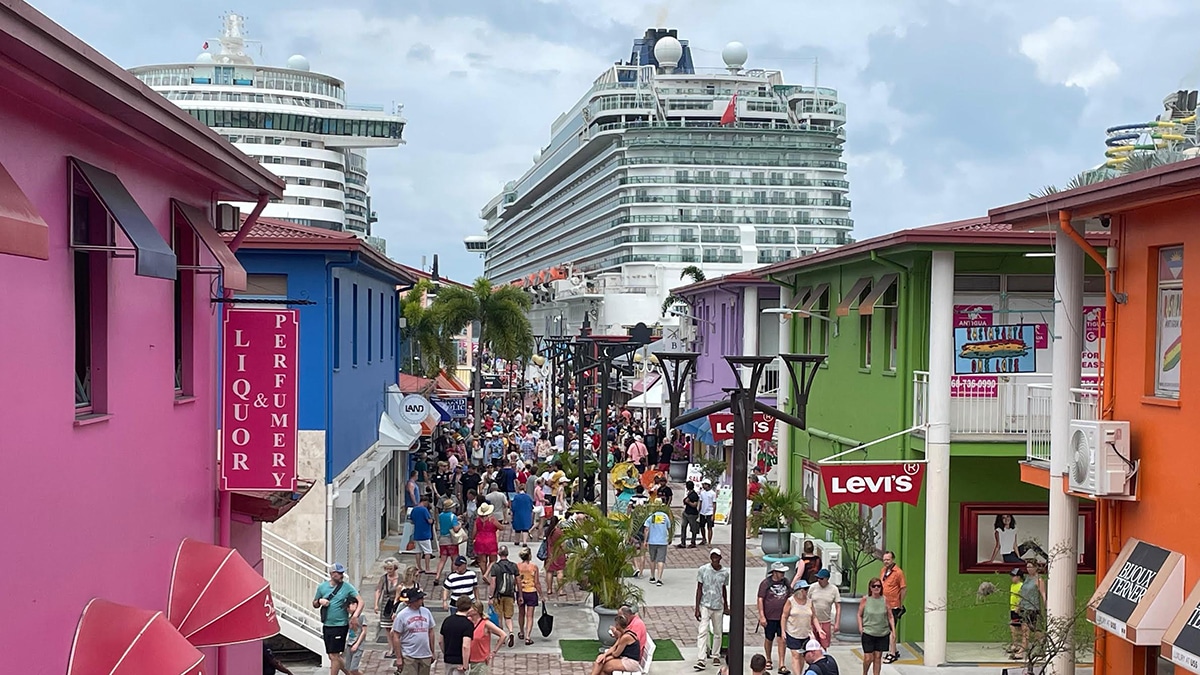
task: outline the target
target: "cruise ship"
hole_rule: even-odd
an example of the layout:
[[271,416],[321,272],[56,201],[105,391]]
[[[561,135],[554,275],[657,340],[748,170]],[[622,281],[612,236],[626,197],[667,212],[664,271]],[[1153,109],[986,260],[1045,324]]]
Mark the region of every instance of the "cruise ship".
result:
[[[222,35],[217,39],[217,51],[203,51],[193,62],[145,66],[131,69],[133,74],[282,178],[286,183],[283,202],[268,204],[263,215],[321,228],[348,231],[368,239],[381,250],[384,240],[370,236],[373,217],[368,186],[366,149],[395,147],[403,143],[405,121],[399,108],[390,111],[381,106],[347,105],[343,80],[311,71],[309,62],[302,54],[289,57],[286,67],[257,66],[246,51],[248,44],[244,17],[232,13],[225,15]],[[239,205],[244,212],[254,205]]]
[[587,317],[594,333],[621,334],[636,322],[675,326],[682,308],[661,309],[670,289],[681,285],[682,270],[694,264],[713,277],[823,250],[853,241],[846,166],[842,159],[846,113],[835,89],[785,84],[781,71],[745,68],[748,55],[745,46],[733,41],[722,49],[723,68],[697,69],[689,43],[671,29],[651,29],[634,42],[630,58],[603,71],[574,107],[552,123],[551,140],[524,175],[508,184],[481,209],[485,234],[467,237],[466,249],[483,254],[485,275],[495,283],[513,283],[529,289],[534,301],[531,319],[536,331],[547,335],[575,333]]

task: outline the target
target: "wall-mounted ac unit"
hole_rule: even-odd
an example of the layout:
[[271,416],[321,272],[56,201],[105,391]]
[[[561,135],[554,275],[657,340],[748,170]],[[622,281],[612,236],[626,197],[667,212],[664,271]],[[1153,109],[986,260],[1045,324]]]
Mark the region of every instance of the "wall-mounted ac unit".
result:
[[1075,419],[1070,421],[1070,441],[1071,460],[1069,467],[1069,487],[1074,492],[1096,496],[1129,496],[1130,479],[1135,472],[1136,466],[1130,455],[1130,426],[1128,421],[1088,420]]
[[238,231],[241,225],[240,214],[240,209],[230,204],[218,204],[215,225],[218,232],[234,232]]

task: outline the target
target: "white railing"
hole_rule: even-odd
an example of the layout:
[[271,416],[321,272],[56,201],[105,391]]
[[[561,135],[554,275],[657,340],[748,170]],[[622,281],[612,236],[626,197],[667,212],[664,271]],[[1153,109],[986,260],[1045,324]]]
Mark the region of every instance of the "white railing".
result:
[[321,633],[320,611],[312,607],[312,598],[318,585],[327,580],[329,564],[270,531],[262,530],[263,574],[271,586],[276,609],[280,616],[309,635],[320,639]]
[[[1051,395],[1051,385],[1047,384],[1030,385],[1027,409],[1027,417],[1029,424],[1026,443],[1027,447],[1027,460],[1031,461],[1049,463],[1050,459]],[[1090,388],[1072,388],[1071,393],[1071,419],[1099,419],[1100,405],[1098,390]]]
[[760,377],[757,395],[765,397],[775,395],[780,385],[780,366],[777,359],[777,361],[767,365]]
[[[1029,427],[1027,402],[1030,387],[1049,383],[1049,374],[1023,374],[1005,375],[1000,374],[992,376],[953,376],[951,386],[950,431],[953,436],[970,436],[980,441],[1019,442],[1025,439]],[[914,371],[913,426],[927,423],[929,398],[928,371]]]

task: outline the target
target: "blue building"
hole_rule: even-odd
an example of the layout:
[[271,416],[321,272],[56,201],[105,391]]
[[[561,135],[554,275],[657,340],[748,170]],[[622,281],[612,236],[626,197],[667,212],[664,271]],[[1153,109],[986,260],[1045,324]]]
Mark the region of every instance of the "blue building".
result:
[[[312,490],[286,516],[265,528],[264,544],[279,547],[291,557],[319,567],[322,560],[346,563],[351,580],[358,581],[376,560],[381,539],[401,528],[405,515],[401,495],[408,448],[397,441],[394,425],[387,428],[382,443],[380,433],[390,387],[395,392],[402,357],[398,325],[399,295],[415,283],[419,272],[394,262],[352,234],[261,218],[236,253],[248,274],[248,288],[241,297],[261,302],[277,298],[299,311],[300,347],[298,474],[326,487]],[[410,444],[420,433],[406,428],[399,435]]]

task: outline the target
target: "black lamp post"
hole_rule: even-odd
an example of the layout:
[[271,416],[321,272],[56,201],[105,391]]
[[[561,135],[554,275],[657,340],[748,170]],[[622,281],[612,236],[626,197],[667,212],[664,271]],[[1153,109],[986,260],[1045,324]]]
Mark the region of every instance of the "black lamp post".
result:
[[589,315],[585,312],[578,337],[573,341],[572,368],[575,378],[576,414],[576,441],[578,445],[577,472],[578,485],[573,498],[576,503],[583,501],[586,493],[585,487],[586,471],[586,453],[584,440],[585,418],[585,374],[594,367],[592,355],[593,345]]
[[[678,414],[680,398],[688,376],[693,372],[699,353],[658,353],[670,400],[672,413],[671,427],[675,427],[728,409],[733,414],[732,487],[730,573],[730,636],[727,662],[733,675],[741,675],[744,665],[746,542],[746,507],[747,499],[749,438],[756,410],[800,429],[806,429],[806,405],[817,370],[825,355],[779,354],[789,372],[797,412],[795,416],[757,401],[756,396],[761,376],[767,365],[775,360],[775,356],[724,356],[735,374],[736,387],[724,389],[729,398],[690,412]],[[749,382],[743,382],[742,369],[749,371]]]
[[[544,346],[551,361],[551,370],[549,382],[550,405],[548,410],[550,417],[547,427],[550,433],[553,434],[558,416],[557,396],[559,388],[559,381],[568,355],[568,338],[560,336],[552,336],[544,339]],[[553,441],[552,434],[549,440]]]

